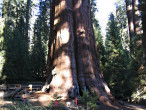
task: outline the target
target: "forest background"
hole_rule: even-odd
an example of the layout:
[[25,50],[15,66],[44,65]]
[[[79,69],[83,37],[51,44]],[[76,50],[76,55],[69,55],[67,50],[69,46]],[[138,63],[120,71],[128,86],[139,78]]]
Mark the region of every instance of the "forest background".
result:
[[[138,5],[139,9],[138,21],[139,20],[140,33],[133,32],[133,36],[131,38],[131,33],[129,29],[127,12],[125,0],[119,0],[115,1],[115,10],[109,14],[108,18],[107,25],[106,25],[106,20],[95,19],[101,16],[100,14],[101,7],[104,9],[104,7],[97,5],[99,0],[91,0],[92,12],[92,18],[93,22],[94,32],[96,39],[97,48],[101,70],[105,80],[109,86],[113,95],[117,98],[133,102],[144,103],[146,99],[146,87],[145,89],[146,81],[146,59],[144,39],[145,34],[145,30],[143,17],[146,16],[146,0],[140,0]],[[4,0],[1,2],[0,27],[0,83],[24,83],[30,81],[40,81],[44,82],[46,77],[47,59],[48,48],[48,44],[50,25],[50,0],[38,0],[38,2],[34,2],[30,0]],[[107,27],[105,31],[105,26]],[[102,15],[106,15],[106,13]]]

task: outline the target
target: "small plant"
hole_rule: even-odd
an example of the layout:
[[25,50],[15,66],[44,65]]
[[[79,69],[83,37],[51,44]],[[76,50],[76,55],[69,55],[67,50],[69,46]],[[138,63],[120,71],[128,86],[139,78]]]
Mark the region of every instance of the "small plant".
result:
[[93,110],[98,110],[98,106],[95,101],[91,101],[87,102],[87,105],[88,109]]
[[57,91],[53,96],[54,101],[58,100],[56,101],[59,102],[61,101],[61,96],[58,96],[58,95]]
[[[49,109],[54,110],[66,110],[66,108],[63,104],[59,103],[61,102],[61,98],[63,97],[59,96],[58,95],[57,91],[53,96],[53,100],[52,101],[49,105],[49,107],[48,105]],[[56,106],[56,102],[57,100],[57,104]]]
[[98,99],[98,97],[94,95],[93,97],[91,94],[90,95],[88,91],[84,92],[83,91],[83,96],[81,97],[86,105],[88,106],[86,107],[90,110],[98,110],[98,104],[97,106],[96,102]]

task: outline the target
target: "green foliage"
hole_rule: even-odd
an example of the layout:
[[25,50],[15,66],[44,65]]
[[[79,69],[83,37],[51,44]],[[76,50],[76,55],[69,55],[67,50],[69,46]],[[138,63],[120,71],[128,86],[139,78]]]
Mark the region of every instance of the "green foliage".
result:
[[97,10],[96,5],[96,0],[90,0],[91,4],[91,13],[92,11],[91,16],[93,20],[93,21],[97,19],[95,19],[95,14]]
[[106,46],[105,53],[106,51],[105,64],[103,67],[104,78],[110,87],[113,95],[117,98],[123,99],[127,100],[132,98],[132,100],[137,99],[136,97],[142,98],[143,96],[142,94],[138,96],[139,91],[142,91],[144,87],[144,83],[143,83],[145,79],[146,78],[144,74],[145,72],[145,68],[144,63],[145,61],[142,47],[140,43],[138,43],[143,38],[140,36],[136,36],[136,35],[132,38],[130,39],[128,35],[128,25],[126,15],[125,2],[121,1],[118,1],[116,5],[116,15],[111,14],[107,26],[107,31],[105,44]]
[[98,110],[98,106],[96,102],[97,102],[98,98],[99,97],[90,95],[88,91],[84,92],[83,91],[83,96],[80,98],[83,99],[84,102],[87,106],[89,110]]
[[[106,46],[106,60],[105,67],[104,72],[103,70],[105,80],[106,80],[110,87],[112,91],[116,98],[125,96],[126,98],[126,89],[129,90],[132,88],[126,88],[124,87],[128,84],[125,84],[126,80],[126,76],[128,73],[128,64],[127,66],[129,59],[128,52],[123,48],[122,43],[120,31],[120,28],[117,21],[116,17],[112,14],[111,13],[107,27],[107,32],[105,44]],[[130,91],[129,92],[130,94]]]
[[128,27],[128,22],[126,14],[127,16],[127,14],[125,1],[118,0],[116,4],[116,20],[117,20],[120,33],[121,39],[122,44],[123,48],[124,49],[128,51],[129,51],[130,40],[129,36]]
[[59,103],[61,100],[61,96],[58,96],[58,93],[55,93],[53,96],[53,100],[56,101],[56,99]]
[[96,103],[91,101],[90,101],[86,103],[88,104],[86,105],[90,108],[87,109],[92,110],[98,110],[98,107]]
[[[0,83],[7,82],[24,81],[35,79],[40,81],[40,79],[44,79],[46,71],[48,47],[47,44],[49,37],[49,12],[50,3],[46,0],[41,0],[39,6],[39,12],[38,17],[34,25],[34,29],[32,38],[29,42],[29,36],[26,35],[26,28],[27,24],[26,22],[27,6],[26,1],[22,0],[4,0],[2,10],[2,24],[0,28]],[[91,11],[94,31],[97,48],[101,70],[104,74],[104,78],[110,87],[112,92],[117,98],[122,97],[131,97],[132,95],[132,100],[137,102],[141,100],[141,98],[145,99],[144,91],[146,76],[145,77],[146,69],[146,54],[144,53],[145,49],[145,34],[142,36],[134,36],[134,38],[129,39],[128,29],[128,25],[126,13],[126,7],[124,1],[118,0],[116,7],[116,15],[111,14],[109,20],[107,28],[107,32],[105,44],[102,36],[100,27],[98,22],[95,18],[95,14],[97,10],[96,5],[96,0],[91,0]],[[141,12],[142,23],[143,27],[143,32],[145,33],[146,25],[145,21],[146,15],[146,0],[140,0],[139,8]],[[97,107],[95,102],[97,99],[96,97],[90,96],[88,92],[85,92],[82,98],[85,100],[90,100],[86,104],[92,109]],[[61,97],[54,93],[54,99],[59,101]],[[138,45],[141,40],[143,41],[143,45]],[[30,107],[28,104],[26,107],[21,106],[26,109]],[[52,107],[55,107],[54,101]],[[19,109],[21,107],[16,104]]]
[[49,34],[49,3],[44,1],[43,1],[41,2],[40,3],[39,9],[40,14],[37,19],[35,24],[34,25],[34,34],[32,42],[32,44],[31,59],[33,75],[35,79],[39,79],[39,80],[44,78],[45,76],[46,70],[46,66],[47,62],[46,59],[48,47],[47,42],[48,44]]
[[32,40],[31,38],[29,42],[29,36],[25,35],[28,33],[25,31],[29,31],[29,28],[26,29],[28,26],[27,22],[29,18],[25,14],[29,14],[30,17],[31,10],[31,8],[29,13],[27,13],[27,2],[23,0],[6,0],[4,1],[3,2],[3,10],[2,8],[3,13],[2,17],[4,22],[4,26],[0,28],[2,28],[3,29],[0,40],[0,46],[1,44],[0,50],[3,50],[5,53],[3,57],[4,60],[5,58],[5,62],[2,64],[3,68],[0,76],[3,82],[15,83],[24,80],[22,81],[34,80],[32,79],[38,80],[42,79],[45,77],[46,69],[46,65],[47,61],[46,60],[48,48],[47,44],[48,40],[49,30],[49,3],[47,0],[45,1],[40,1],[39,10],[39,15],[34,26],[34,35]]
[[103,70],[105,61],[105,57],[104,59],[105,55],[105,49],[103,39],[103,37],[101,33],[101,29],[97,19],[95,17],[95,13],[96,13],[98,9],[96,7],[96,1],[95,0],[91,0],[91,12],[92,16],[93,26],[94,31],[95,39],[97,46],[97,50],[99,54],[98,53],[99,57],[98,55],[99,59],[99,62],[101,70]]
[[[52,102],[47,106],[51,109],[56,109],[61,110],[65,110],[67,108],[62,104],[60,103],[61,99],[61,97],[60,95],[59,97],[57,92],[53,95],[53,99]],[[56,103],[57,100],[57,108],[55,104]]]
[[140,102],[140,101],[145,99],[146,97],[144,92],[146,77],[145,72],[146,74],[146,67],[145,63],[146,59],[145,61],[144,48],[143,50],[141,43],[139,46],[138,42],[142,39],[142,36],[135,36],[132,40],[131,46],[133,47],[132,51],[131,52],[131,56],[130,69],[133,80],[134,81],[130,83],[134,83],[132,84],[135,85],[135,89],[136,90],[132,91],[132,101],[135,102]]
[[146,15],[146,6],[145,8],[146,4],[146,1],[144,0],[139,0],[140,4],[139,5],[139,9],[141,10],[142,14]]
[[25,21],[25,13],[26,11],[24,7],[26,7],[26,5],[23,0],[16,0],[9,1],[5,0],[3,3],[3,17],[5,20],[4,25],[5,23],[5,26],[3,30],[4,44],[3,49],[5,52],[5,57],[4,55],[5,61],[5,63],[3,67],[2,76],[6,76],[6,80],[3,80],[9,82],[18,81],[27,80],[31,79],[31,70],[30,59],[28,49],[29,49],[29,45],[28,38],[25,37],[24,29],[26,24]]

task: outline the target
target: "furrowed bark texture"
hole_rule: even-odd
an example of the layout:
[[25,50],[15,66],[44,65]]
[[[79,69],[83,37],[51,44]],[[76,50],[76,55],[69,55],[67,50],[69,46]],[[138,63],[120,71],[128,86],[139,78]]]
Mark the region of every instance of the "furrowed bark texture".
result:
[[138,8],[138,0],[134,0],[132,1],[133,7],[133,15],[134,27],[134,31],[135,35],[141,35],[141,31],[140,22],[140,12]]
[[129,29],[130,38],[134,37],[134,29],[133,16],[133,9],[132,0],[126,0],[126,4],[127,14],[128,21]]
[[72,96],[74,92],[71,92],[73,89],[78,88],[77,75],[76,68],[76,64],[74,52],[74,40],[73,25],[72,6],[72,1],[68,0],[54,0],[53,3],[55,10],[56,11],[52,12],[54,15],[53,20],[54,18],[53,23],[51,26],[52,29],[50,41],[49,48],[50,49],[49,54],[49,61],[51,68],[51,74],[53,77],[49,87],[50,87],[50,93],[53,94],[58,93],[63,97],[68,97],[68,94],[71,93],[70,95]]
[[91,13],[90,0],[74,0],[73,5],[74,3],[74,22],[76,43],[77,44],[76,48],[76,52],[77,60],[76,58],[77,63],[78,77],[79,84],[82,89],[83,90],[87,89],[86,88],[92,92],[92,93],[96,93],[101,101],[107,103],[105,102],[109,102],[106,91],[107,91],[110,96],[111,96],[110,92],[106,90],[109,89],[106,84],[106,83],[103,82],[101,75],[99,71],[100,70],[99,67],[97,54],[96,50],[94,34],[92,24]]
[[100,73],[100,70],[98,62],[98,58],[94,35],[92,24],[91,13],[90,0],[53,0],[52,4],[51,21],[51,35],[49,41],[48,67],[48,74],[47,83],[49,82],[50,83],[49,88],[50,89],[49,93],[54,95],[57,91],[59,95],[60,95],[64,97],[72,97],[74,98],[78,96],[79,92],[79,88],[80,86],[80,90],[84,91],[88,90],[98,96],[100,100],[101,101],[106,104],[110,104],[110,99],[113,99],[112,95],[110,94],[110,90],[105,82],[104,82],[102,77]]

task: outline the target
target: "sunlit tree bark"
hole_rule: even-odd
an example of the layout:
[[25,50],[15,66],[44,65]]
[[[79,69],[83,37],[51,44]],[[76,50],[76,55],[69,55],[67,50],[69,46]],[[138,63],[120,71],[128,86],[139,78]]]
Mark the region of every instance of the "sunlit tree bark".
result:
[[51,30],[50,28],[51,33],[49,41],[48,67],[47,71],[48,71],[47,81],[46,86],[49,81],[49,93],[52,94],[58,92],[60,96],[67,97],[77,97],[79,93],[79,89],[83,91],[89,90],[90,92],[95,94],[98,95],[99,99],[103,102],[107,104],[110,104],[110,99],[113,99],[112,95],[110,94],[110,90],[105,82],[104,82],[102,77],[100,73],[100,70],[98,62],[98,54],[97,56],[94,34],[92,24],[91,11],[90,0],[53,0],[52,4],[51,21]]
[[72,93],[73,93],[72,91],[76,88],[78,88],[77,75],[76,68],[76,64],[74,52],[74,40],[73,25],[72,6],[72,1],[64,0],[54,0],[51,7],[56,9],[54,11],[52,10],[53,18],[52,18],[53,20],[51,24],[51,36],[49,46],[49,69],[51,69],[51,74],[53,77],[49,87],[51,95],[57,92],[63,97],[68,97],[69,95],[67,94]]
[[134,37],[134,29],[133,16],[133,9],[132,0],[126,0],[126,4],[127,14],[129,29],[129,32],[130,38]]
[[140,12],[138,8],[138,0],[133,0],[132,3],[133,1],[132,5],[133,3],[133,15],[134,27],[134,31],[135,35],[140,35],[141,33],[140,20]]

